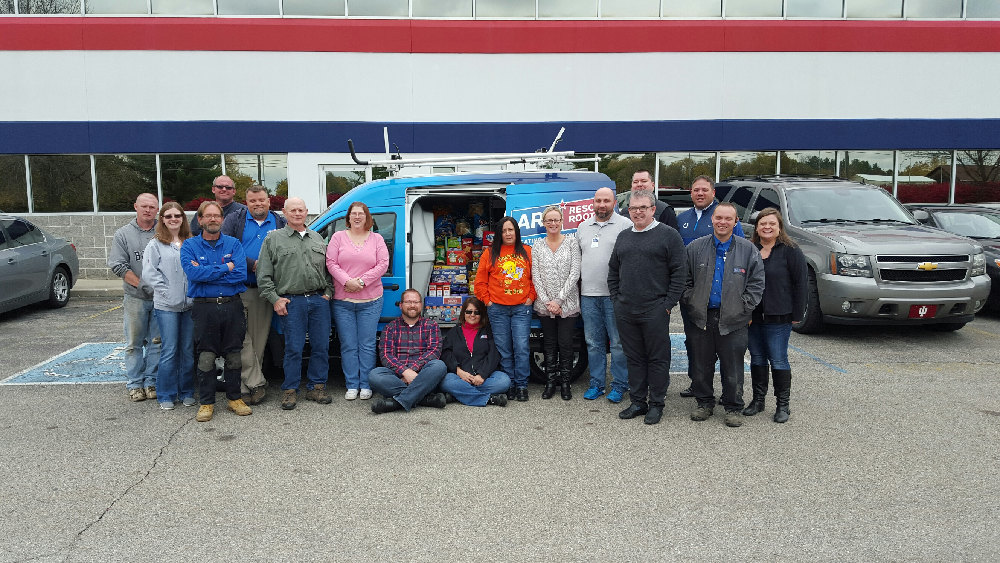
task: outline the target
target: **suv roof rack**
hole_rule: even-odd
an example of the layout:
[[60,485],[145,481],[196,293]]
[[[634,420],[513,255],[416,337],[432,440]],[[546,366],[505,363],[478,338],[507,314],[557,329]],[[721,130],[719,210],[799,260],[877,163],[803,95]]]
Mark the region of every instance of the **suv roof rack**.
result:
[[393,176],[405,167],[422,166],[457,166],[463,164],[533,164],[537,165],[552,164],[560,162],[573,162],[594,161],[594,158],[584,158],[574,159],[575,151],[553,151],[561,139],[566,127],[561,127],[552,143],[547,149],[541,148],[534,152],[526,153],[509,153],[443,157],[419,158],[404,158],[399,154],[398,145],[394,155],[390,150],[387,126],[383,130],[386,154],[386,160],[360,160],[356,154],[353,140],[348,139],[348,146],[353,160],[359,165],[373,167],[382,167],[387,168]]
[[845,180],[845,178],[836,175],[822,174],[762,174],[760,175],[749,175],[731,176],[724,179],[723,182],[732,180],[737,181],[756,181],[767,182],[789,180],[838,180]]

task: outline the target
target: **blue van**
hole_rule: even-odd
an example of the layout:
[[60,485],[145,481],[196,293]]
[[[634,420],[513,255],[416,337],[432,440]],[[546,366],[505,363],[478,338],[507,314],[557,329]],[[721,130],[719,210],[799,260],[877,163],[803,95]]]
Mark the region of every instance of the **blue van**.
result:
[[[472,207],[488,227],[495,227],[504,216],[513,216],[519,223],[523,241],[529,244],[544,237],[542,214],[545,207],[556,204],[564,208],[564,233],[573,234],[580,223],[593,216],[592,198],[596,190],[602,187],[614,188],[614,183],[604,174],[583,170],[538,170],[480,173],[464,172],[430,176],[400,177],[371,181],[353,188],[313,221],[309,226],[329,240],[335,231],[346,229],[346,213],[351,202],[362,201],[368,206],[374,221],[374,230],[384,238],[390,254],[389,268],[382,279],[385,299],[379,328],[401,314],[398,305],[403,290],[413,287],[427,297],[436,256],[435,214],[464,213]],[[543,381],[541,336],[536,319],[532,332],[532,379]],[[574,379],[586,370],[587,356],[581,327],[577,336],[577,359],[573,374]],[[333,355],[339,353],[339,343],[330,348]]]

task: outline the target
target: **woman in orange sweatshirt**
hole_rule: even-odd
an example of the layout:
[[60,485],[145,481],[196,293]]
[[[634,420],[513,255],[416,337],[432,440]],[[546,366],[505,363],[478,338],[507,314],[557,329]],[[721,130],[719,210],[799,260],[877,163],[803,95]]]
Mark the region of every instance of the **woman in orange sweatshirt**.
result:
[[508,393],[508,397],[520,401],[528,401],[527,383],[530,370],[530,358],[529,337],[532,307],[535,296],[531,272],[531,249],[522,244],[519,227],[515,218],[507,216],[500,221],[500,236],[495,236],[491,245],[481,255],[474,288],[475,295],[486,304],[488,317],[494,333],[494,341],[501,357],[501,370],[508,374],[513,382]]

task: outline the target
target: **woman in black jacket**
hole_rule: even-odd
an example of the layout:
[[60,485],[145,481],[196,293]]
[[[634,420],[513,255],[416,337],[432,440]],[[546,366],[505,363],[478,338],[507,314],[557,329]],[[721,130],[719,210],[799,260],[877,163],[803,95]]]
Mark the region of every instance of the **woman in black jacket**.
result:
[[482,301],[475,297],[470,297],[464,302],[457,325],[443,337],[441,359],[446,364],[448,372],[440,386],[442,391],[450,394],[463,404],[473,406],[484,406],[488,404],[506,407],[507,401],[506,393],[512,381],[505,372],[499,371],[500,357],[491,332],[485,306]]
[[765,288],[761,302],[753,312],[748,341],[750,355],[753,398],[742,414],[749,417],[763,411],[768,385],[768,362],[773,380],[777,406],[773,421],[780,423],[788,421],[791,374],[787,353],[791,327],[803,318],[808,278],[806,261],[802,252],[787,235],[782,215],[776,208],[766,208],[759,213],[751,239],[760,251],[765,271]]

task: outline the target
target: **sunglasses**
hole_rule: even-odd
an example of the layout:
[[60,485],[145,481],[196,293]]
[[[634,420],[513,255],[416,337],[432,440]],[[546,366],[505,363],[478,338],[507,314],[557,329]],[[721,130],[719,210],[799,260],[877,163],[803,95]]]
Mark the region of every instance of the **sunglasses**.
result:
[[214,188],[225,190],[235,190],[235,186],[217,185],[213,185],[213,189]]
[[464,312],[468,315],[480,315],[480,311],[475,309],[469,309],[471,310],[467,310]]

